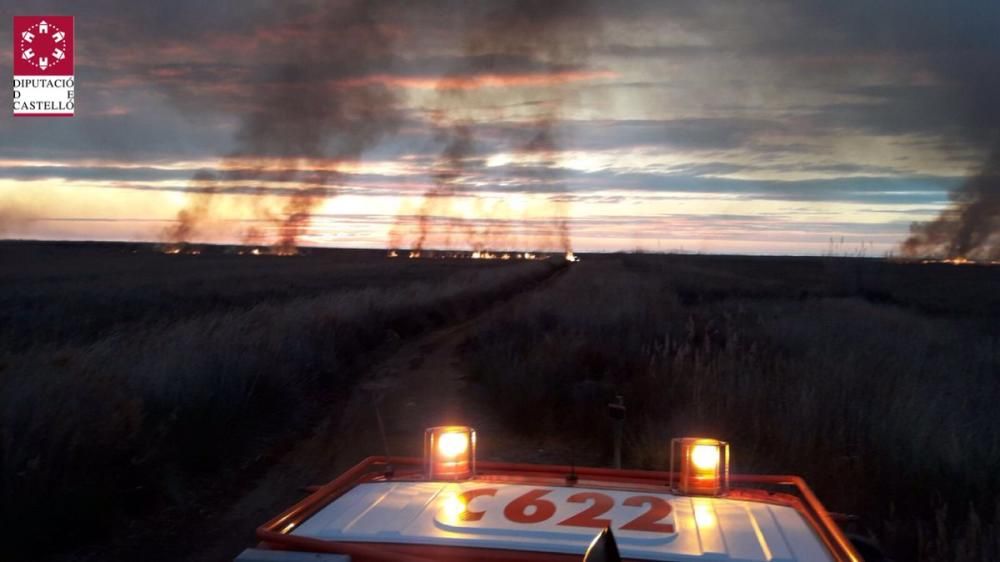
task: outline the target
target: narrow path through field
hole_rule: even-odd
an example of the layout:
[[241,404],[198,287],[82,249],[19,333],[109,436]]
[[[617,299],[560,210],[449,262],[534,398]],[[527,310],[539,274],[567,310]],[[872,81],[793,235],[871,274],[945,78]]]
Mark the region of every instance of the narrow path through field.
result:
[[[554,437],[527,439],[511,434],[496,418],[483,394],[467,377],[467,370],[461,359],[460,346],[478,327],[488,310],[467,321],[435,331],[407,343],[398,351],[368,371],[343,408],[339,408],[318,425],[311,437],[300,442],[279,460],[239,501],[204,521],[204,535],[182,559],[209,562],[229,561],[244,548],[255,544],[253,529],[305,495],[302,487],[325,482],[367,456],[385,454],[386,448],[377,428],[376,403],[384,421],[389,452],[396,456],[420,456],[422,452],[422,434],[425,427],[453,423],[472,425],[480,432],[479,455],[481,459],[551,463],[592,463],[596,461],[571,450],[574,445]],[[527,293],[523,293],[495,306],[504,306]],[[535,289],[558,280],[558,274]],[[514,397],[490,397],[495,400],[518,399]]]

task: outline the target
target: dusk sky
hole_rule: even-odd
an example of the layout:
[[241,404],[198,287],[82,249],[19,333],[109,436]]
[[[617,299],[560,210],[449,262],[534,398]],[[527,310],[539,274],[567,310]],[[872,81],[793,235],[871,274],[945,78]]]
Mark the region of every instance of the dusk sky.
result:
[[13,118],[9,85],[0,92],[0,238],[158,241],[176,235],[178,212],[199,217],[184,233],[187,241],[274,243],[295,212],[308,215],[295,234],[303,245],[399,248],[484,245],[500,249],[555,249],[564,225],[576,251],[648,250],[817,255],[830,250],[881,255],[907,238],[911,222],[931,220],[949,204],[949,192],[982,170],[996,136],[995,115],[979,115],[976,109],[998,81],[1000,3],[988,1],[721,1],[527,2],[388,1],[372,2],[9,2],[0,11],[0,76],[11,82],[11,16],[49,13],[76,16],[76,116],[71,118]]

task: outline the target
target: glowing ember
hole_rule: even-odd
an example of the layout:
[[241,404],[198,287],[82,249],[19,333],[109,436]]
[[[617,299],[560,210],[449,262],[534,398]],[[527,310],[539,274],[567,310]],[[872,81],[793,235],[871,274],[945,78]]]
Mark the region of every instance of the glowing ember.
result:
[[497,255],[488,251],[476,251],[471,254],[471,259],[497,259],[498,257]]
[[286,257],[291,256],[297,256],[302,255],[296,247],[282,246],[273,246],[264,248],[258,247],[244,247],[236,252],[238,255],[267,256],[282,256]]
[[[464,259],[487,260],[535,260],[548,259],[550,255],[541,255],[529,252],[515,253],[508,252],[496,253],[486,250],[478,250],[471,252],[419,250],[411,250],[407,257],[411,259]],[[388,258],[395,258],[400,256],[399,252],[395,250],[390,250],[386,253]],[[579,259],[570,253],[568,259],[572,261],[579,261]]]
[[973,260],[960,256],[960,257],[937,259],[924,259],[919,262],[923,264],[939,264],[962,265],[1000,265],[1000,260]]
[[193,248],[182,244],[178,245],[170,245],[162,248],[162,253],[169,255],[179,255],[183,254],[190,255],[197,255],[201,254],[201,250],[197,248]]
[[920,263],[946,263],[952,265],[968,265],[989,264],[993,262],[982,262],[959,256],[960,257],[954,258],[932,259],[920,260]]

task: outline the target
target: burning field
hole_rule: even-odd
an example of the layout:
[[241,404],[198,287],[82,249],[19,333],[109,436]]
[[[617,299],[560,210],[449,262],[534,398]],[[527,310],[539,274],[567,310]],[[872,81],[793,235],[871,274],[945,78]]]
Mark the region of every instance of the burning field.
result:
[[[487,250],[481,251],[461,252],[434,250],[412,250],[402,254],[395,250],[390,250],[386,256],[390,258],[404,257],[408,259],[461,259],[484,260],[496,260],[507,261],[512,260],[523,261],[546,260],[554,257],[548,254],[528,252],[492,252]],[[557,257],[567,262],[576,262],[580,259],[571,250]]]
[[[412,256],[435,254],[434,248],[481,257],[527,255],[545,251],[573,255],[566,193],[557,164],[560,140],[556,132],[563,101],[579,93],[567,77],[567,69],[580,68],[600,27],[587,2],[558,1],[543,2],[499,1],[468,8],[459,42],[463,55],[436,80],[428,114],[438,155],[420,169],[433,183],[408,210],[403,208],[387,236],[392,253],[403,251]],[[398,92],[381,81],[352,81],[332,89],[327,82],[306,80],[313,68],[321,67],[334,76],[362,76],[376,72],[401,56],[395,49],[393,30],[377,21],[390,3],[354,1],[320,10],[301,33],[306,37],[265,80],[272,85],[242,119],[234,136],[236,148],[222,157],[214,170],[201,170],[189,180],[187,204],[162,233],[166,253],[187,253],[234,213],[254,223],[239,233],[244,244],[274,255],[295,255],[310,231],[313,214],[340,194],[345,171],[357,169],[363,154],[384,140],[400,133],[407,121]],[[489,122],[517,120],[505,139],[489,138],[491,143],[502,141],[516,158],[532,163],[527,176],[550,195],[515,208],[505,201],[483,198],[481,181],[472,181],[472,170],[482,168],[484,156],[477,136]],[[534,79],[546,101],[529,114],[514,117],[497,108],[484,115],[481,111],[492,95],[466,86],[469,77],[498,71],[505,60],[535,60]],[[322,33],[325,28],[342,30],[339,34]],[[500,85],[513,79],[499,76]]]

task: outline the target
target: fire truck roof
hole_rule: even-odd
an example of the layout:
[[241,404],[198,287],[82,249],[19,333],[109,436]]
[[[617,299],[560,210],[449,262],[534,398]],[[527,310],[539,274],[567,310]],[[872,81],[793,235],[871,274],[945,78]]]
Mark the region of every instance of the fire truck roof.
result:
[[587,486],[547,486],[471,481],[458,483],[430,482],[371,482],[358,485],[292,530],[291,535],[342,542],[417,544],[571,554],[582,557],[595,534],[607,525],[613,528],[622,556],[631,559],[663,561],[685,560],[770,561],[818,561],[833,560],[824,543],[800,512],[791,506],[737,499],[679,496],[642,490],[609,489]]
[[[304,552],[319,555],[349,554],[355,562],[371,560],[447,561],[460,560],[526,561],[533,560],[581,561],[592,540],[603,528],[612,529],[623,559],[658,561],[724,560],[731,561],[858,561],[859,557],[801,478],[785,476],[732,475],[738,486],[723,496],[675,493],[668,485],[669,473],[483,462],[472,478],[450,480],[425,477],[420,459],[371,459],[362,462],[257,530],[265,552],[249,551],[240,560],[294,560]],[[275,551],[288,551],[288,559]],[[774,486],[793,493],[776,492]]]

